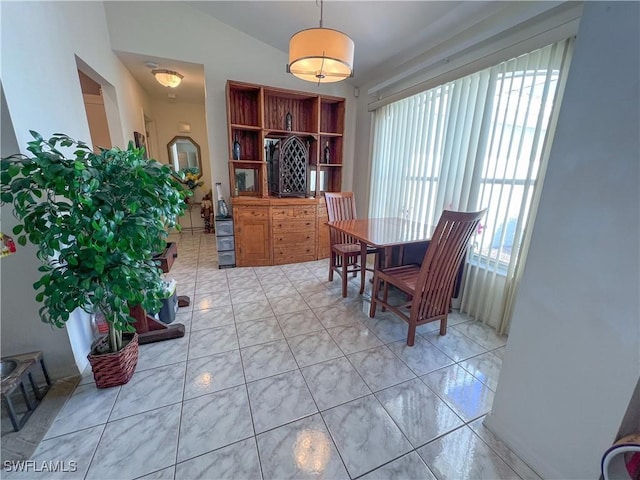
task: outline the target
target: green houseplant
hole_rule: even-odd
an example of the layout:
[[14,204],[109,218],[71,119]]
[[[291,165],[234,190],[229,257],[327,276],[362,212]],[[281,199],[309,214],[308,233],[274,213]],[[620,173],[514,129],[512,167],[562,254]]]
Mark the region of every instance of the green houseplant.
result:
[[[85,143],[76,141],[64,134],[54,134],[48,141],[32,130],[33,141],[29,142],[27,149],[33,156],[17,154],[1,159],[1,202],[13,204],[14,214],[20,222],[13,230],[19,244],[24,246],[28,240],[37,247],[37,256],[43,263],[39,269],[43,274],[33,287],[37,290],[36,301],[44,303],[39,312],[42,320],[57,327],[62,327],[77,307],[89,313],[102,312],[109,325],[108,341],[103,339],[90,354],[112,354],[123,350],[128,343],[135,342],[135,359],[137,363],[137,338],[128,305],[139,305],[148,310],[157,311],[165,294],[160,269],[153,256],[165,248],[168,228],[176,226],[176,218],[185,211],[184,199],[191,194],[181,183],[174,180],[170,166],[143,158],[143,149],[136,149],[131,142],[126,150],[115,148],[96,153]],[[122,383],[126,383],[134,371],[129,362],[130,375]],[[123,340],[123,332],[131,333]]]

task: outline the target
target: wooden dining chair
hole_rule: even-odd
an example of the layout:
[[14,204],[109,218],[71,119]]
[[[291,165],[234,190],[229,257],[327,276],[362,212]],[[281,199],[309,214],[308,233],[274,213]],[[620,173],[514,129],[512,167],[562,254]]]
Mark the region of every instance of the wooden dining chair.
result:
[[[443,211],[426,251],[421,265],[413,264],[387,268],[376,269],[374,273],[374,283],[369,316],[374,317],[377,303],[393,312],[409,324],[407,346],[413,346],[417,326],[434,321],[440,320],[440,335],[446,335],[448,314],[458,271],[467,251],[471,236],[476,232],[479,222],[487,209],[477,212],[465,212]],[[388,289],[391,284],[411,298],[408,303],[391,305],[388,300]],[[379,297],[381,282],[384,282],[382,298]]]
[[[352,272],[355,277],[360,271],[361,277],[360,295],[364,290],[364,282],[366,266],[366,258],[361,259],[361,245],[356,239],[334,229],[330,228],[330,243],[331,249],[329,271],[329,281],[333,281],[333,275],[335,271],[341,276],[342,284],[342,296],[347,297],[347,275]],[[325,197],[329,221],[357,219],[354,195],[353,192],[325,192]],[[376,249],[368,248],[366,253],[375,253]]]

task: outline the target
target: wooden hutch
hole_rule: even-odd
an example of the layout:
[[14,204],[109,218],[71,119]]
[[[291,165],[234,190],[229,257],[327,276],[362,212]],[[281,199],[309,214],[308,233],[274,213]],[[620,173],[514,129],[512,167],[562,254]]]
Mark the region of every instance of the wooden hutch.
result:
[[[341,191],[345,102],[344,98],[302,92],[232,81],[228,81],[226,88],[229,155],[229,174],[236,244],[235,243],[236,266],[275,265],[314,260],[329,257],[329,233],[326,225],[327,215],[323,191]],[[280,190],[270,195],[270,185],[277,184],[268,176],[275,171],[281,176],[283,169],[273,168],[274,151],[280,143],[294,135],[308,147],[308,162],[304,169],[306,177],[306,194],[293,197]],[[327,163],[325,153],[326,146],[329,153]]]

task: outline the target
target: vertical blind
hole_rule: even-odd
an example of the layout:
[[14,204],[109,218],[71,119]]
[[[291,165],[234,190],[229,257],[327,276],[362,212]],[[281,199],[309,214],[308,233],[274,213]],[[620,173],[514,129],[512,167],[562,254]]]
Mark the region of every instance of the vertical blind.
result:
[[370,207],[370,217],[401,216],[423,224],[430,232],[444,209],[469,211],[488,208],[472,246],[467,265],[461,305],[463,311],[504,331],[508,330],[509,295],[513,295],[518,265],[526,256],[522,248],[534,217],[535,193],[540,191],[545,165],[545,155],[552,137],[552,116],[556,114],[573,42],[568,39],[380,108],[375,112]]

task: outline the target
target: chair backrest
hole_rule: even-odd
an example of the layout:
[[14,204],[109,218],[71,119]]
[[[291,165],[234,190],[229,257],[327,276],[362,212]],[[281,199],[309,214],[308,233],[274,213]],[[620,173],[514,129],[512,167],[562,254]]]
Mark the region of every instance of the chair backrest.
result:
[[466,254],[470,239],[477,230],[478,226],[487,209],[476,212],[465,212],[443,211],[425,254],[416,286],[416,293],[412,301],[411,312],[411,317],[416,316],[418,321],[445,315],[449,309],[456,277],[462,261]]
[[354,193],[352,192],[325,192],[325,197],[327,208],[329,221],[357,219],[356,211]]
[[[325,197],[329,221],[348,220],[357,218],[356,212],[354,192],[325,192]],[[331,245],[338,244],[353,243],[357,243],[355,239],[331,228],[330,231]]]

